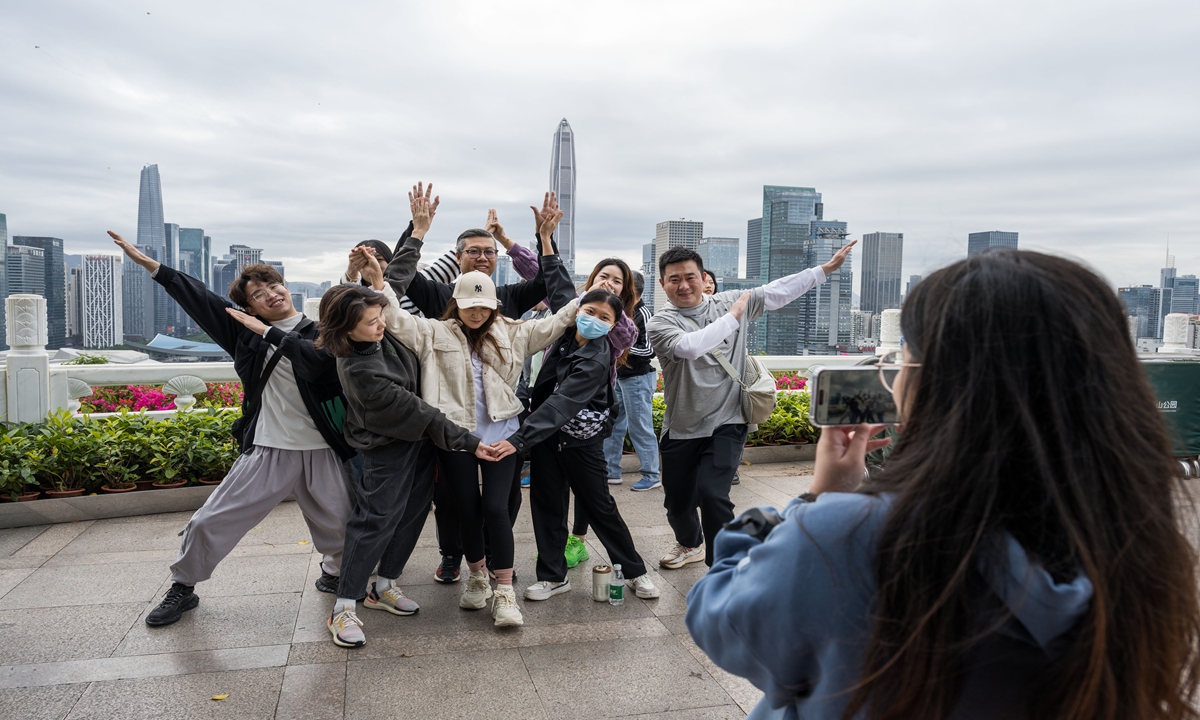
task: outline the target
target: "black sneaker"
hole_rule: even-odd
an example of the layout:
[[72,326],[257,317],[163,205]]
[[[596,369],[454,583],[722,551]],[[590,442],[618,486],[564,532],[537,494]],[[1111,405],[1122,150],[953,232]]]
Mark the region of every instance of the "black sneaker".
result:
[[148,626],[162,626],[171,624],[179,620],[183,612],[193,609],[199,604],[199,598],[194,592],[193,588],[176,582],[172,585],[159,605],[147,615],[145,621]]
[[460,579],[460,574],[461,558],[453,555],[443,555],[441,564],[435,571],[435,580],[440,583],[451,584],[458,582]]
[[740,485],[740,474],[736,470],[731,483],[733,485]]
[[318,591],[336,595],[339,585],[340,577],[335,575],[329,574],[328,572],[322,571],[321,577],[315,581],[315,587]]

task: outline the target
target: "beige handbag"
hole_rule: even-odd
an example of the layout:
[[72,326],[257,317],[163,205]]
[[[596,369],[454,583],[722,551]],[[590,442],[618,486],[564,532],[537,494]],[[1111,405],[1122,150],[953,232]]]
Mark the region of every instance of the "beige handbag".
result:
[[[772,414],[776,406],[776,385],[774,377],[759,358],[746,354],[745,372],[739,377],[736,369],[721,350],[714,349],[709,352],[741,388],[741,401],[743,414],[748,424],[757,425],[765,422]],[[684,320],[698,331],[700,327],[691,319],[681,314]]]

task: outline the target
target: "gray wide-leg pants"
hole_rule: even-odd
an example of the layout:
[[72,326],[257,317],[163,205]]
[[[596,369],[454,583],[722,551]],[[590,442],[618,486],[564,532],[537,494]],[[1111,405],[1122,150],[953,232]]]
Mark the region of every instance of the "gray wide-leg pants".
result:
[[347,521],[352,507],[344,465],[333,449],[291,450],[266,447],[256,447],[238,458],[223,481],[194,514],[182,533],[184,538],[177,561],[171,566],[172,581],[191,586],[210,578],[217,564],[229,554],[246,533],[260,523],[271,510],[290,495],[294,495],[310,531],[315,549],[324,555],[321,569],[333,575],[339,575]]

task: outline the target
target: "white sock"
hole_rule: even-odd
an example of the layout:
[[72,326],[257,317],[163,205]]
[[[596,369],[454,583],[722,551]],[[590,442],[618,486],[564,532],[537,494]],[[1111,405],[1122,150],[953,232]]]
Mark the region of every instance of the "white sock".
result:
[[381,595],[391,587],[397,584],[398,578],[390,579],[381,575],[376,578],[374,587],[376,592]]
[[335,604],[334,611],[334,615],[346,610],[353,612],[356,608],[356,600],[348,598],[338,598]]

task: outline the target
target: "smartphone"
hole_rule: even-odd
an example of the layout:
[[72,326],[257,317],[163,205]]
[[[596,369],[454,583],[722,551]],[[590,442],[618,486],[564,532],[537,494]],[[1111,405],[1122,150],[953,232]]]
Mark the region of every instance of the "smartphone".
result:
[[[853,426],[861,423],[882,424],[899,424],[898,410],[892,395],[880,381],[880,370],[874,365],[859,366],[819,368],[814,375],[810,399],[810,417],[813,424],[819,426]],[[889,368],[883,372],[897,373],[899,369]]]

